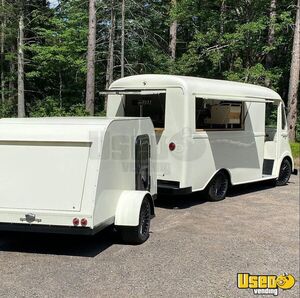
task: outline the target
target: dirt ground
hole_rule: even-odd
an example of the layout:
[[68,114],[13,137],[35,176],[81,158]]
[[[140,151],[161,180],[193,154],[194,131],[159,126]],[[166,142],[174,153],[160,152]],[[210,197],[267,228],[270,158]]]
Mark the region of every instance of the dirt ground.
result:
[[237,289],[237,273],[264,274],[278,274],[288,273],[293,274],[298,281],[292,289],[284,291],[280,289],[278,297],[299,297],[299,177],[293,176],[288,186],[274,188],[268,183],[259,183],[232,188],[226,200],[217,203],[207,202],[201,193],[175,198],[160,198],[156,203],[156,218],[152,221],[150,238],[145,244],[138,246],[124,245],[118,242],[117,234],[108,228],[93,238],[85,237],[0,233],[0,297],[205,297],[258,297],[250,289]]

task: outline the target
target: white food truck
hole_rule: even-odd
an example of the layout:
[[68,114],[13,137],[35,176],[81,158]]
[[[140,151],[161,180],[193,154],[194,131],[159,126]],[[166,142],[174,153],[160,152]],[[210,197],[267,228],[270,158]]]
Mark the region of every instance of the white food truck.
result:
[[253,85],[227,81],[168,75],[139,75],[120,79],[112,83],[108,91],[108,117],[151,117],[155,128],[158,154],[158,193],[188,193],[193,191],[206,190],[211,200],[216,201],[224,199],[229,186],[258,181],[274,179],[277,185],[283,185],[287,183],[292,172],[296,173],[289,144],[284,104],[280,96],[275,92],[267,88]]
[[64,118],[0,119],[0,230],[81,234],[94,234],[109,225],[115,225],[120,232],[124,241],[130,243],[141,243],[148,239],[149,234],[150,220],[154,213],[153,198],[157,193],[156,164],[156,147],[155,134],[151,120],[147,118],[94,118]]

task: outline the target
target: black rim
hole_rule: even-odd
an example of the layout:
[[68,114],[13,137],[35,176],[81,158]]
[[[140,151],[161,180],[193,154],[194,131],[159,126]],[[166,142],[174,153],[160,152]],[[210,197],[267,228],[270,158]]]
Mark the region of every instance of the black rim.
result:
[[290,175],[291,169],[290,170],[290,165],[288,161],[284,161],[281,166],[280,170],[279,179],[282,182],[284,182],[288,180]]
[[140,221],[140,233],[144,236],[148,235],[149,230],[150,226],[150,205],[148,201],[144,201],[142,204],[141,208]]
[[228,183],[227,179],[222,175],[217,175],[213,181],[212,184],[212,191],[215,196],[219,198],[220,198],[226,195]]

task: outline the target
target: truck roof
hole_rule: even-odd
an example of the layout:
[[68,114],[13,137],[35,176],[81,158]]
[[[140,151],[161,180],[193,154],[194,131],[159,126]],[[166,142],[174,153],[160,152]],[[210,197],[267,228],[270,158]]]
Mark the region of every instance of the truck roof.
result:
[[268,88],[251,84],[249,84],[231,81],[210,79],[194,77],[157,74],[147,74],[145,75],[138,75],[122,78],[112,83],[109,89],[112,90],[124,89],[128,90],[133,89],[146,89],[162,89],[178,87],[183,89],[184,93],[192,93],[193,95],[206,96],[204,95],[211,96],[215,95],[218,96],[228,96],[248,98],[257,98],[269,100],[281,100],[280,95],[274,91]]

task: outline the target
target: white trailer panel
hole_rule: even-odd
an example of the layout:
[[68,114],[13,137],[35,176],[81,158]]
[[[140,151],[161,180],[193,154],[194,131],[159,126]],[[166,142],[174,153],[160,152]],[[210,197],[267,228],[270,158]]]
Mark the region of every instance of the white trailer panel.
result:
[[151,120],[147,118],[106,118],[88,117],[81,118],[0,119],[0,230],[39,231],[92,234],[109,225],[114,224],[120,227],[125,240],[140,243],[146,240],[149,235],[150,216],[155,214],[153,200],[157,191],[156,162],[156,147],[155,134]]

